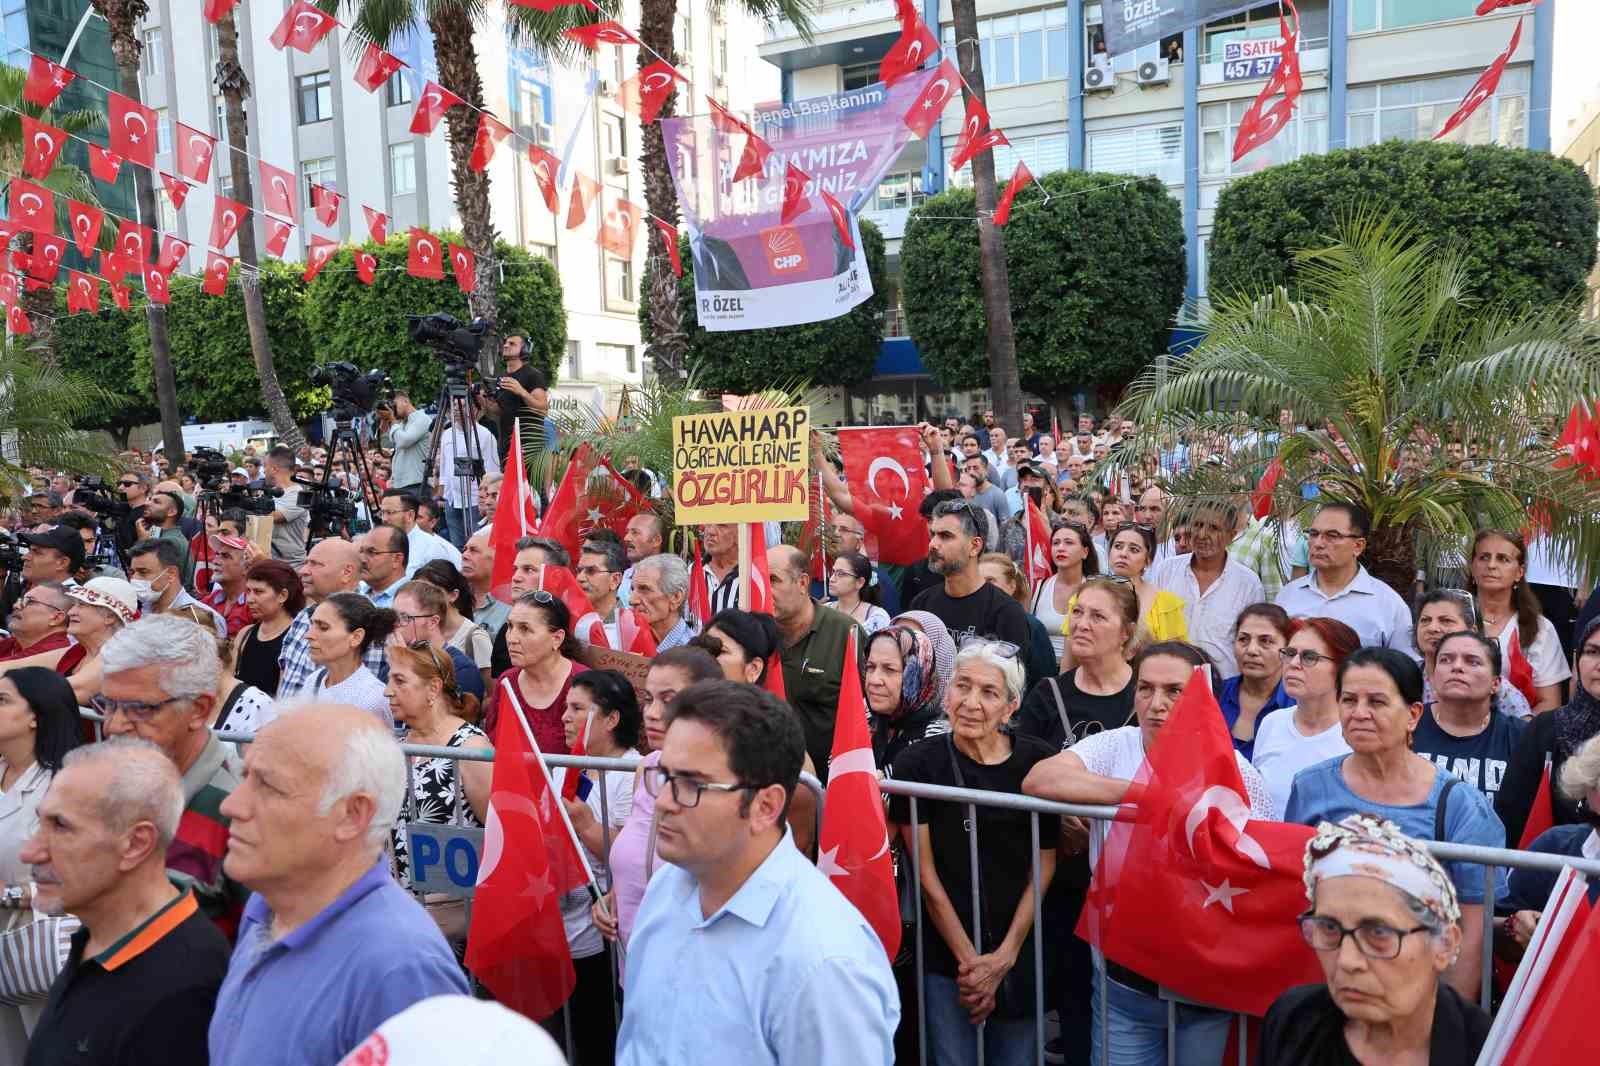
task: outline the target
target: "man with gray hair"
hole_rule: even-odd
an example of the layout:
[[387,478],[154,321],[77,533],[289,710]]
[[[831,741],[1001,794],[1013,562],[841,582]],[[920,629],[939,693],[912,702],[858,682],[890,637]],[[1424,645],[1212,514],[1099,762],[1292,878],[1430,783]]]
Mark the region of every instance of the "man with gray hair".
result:
[[339,1062],[385,1020],[429,996],[468,993],[464,975],[435,922],[390,874],[384,848],[404,800],[409,775],[399,743],[365,711],[344,705],[310,704],[287,712],[262,729],[245,754],[245,781],[222,805],[233,826],[226,861],[227,873],[252,888],[229,971],[219,995],[209,1037],[210,1066],[255,1066],[263,1062],[321,1064]]
[[245,892],[222,872],[230,825],[219,807],[240,781],[227,761],[227,750],[208,728],[222,674],[213,634],[195,623],[175,616],[158,614],[136,621],[117,632],[102,648],[102,693],[91,700],[91,706],[104,717],[107,736],[135,736],[156,746],[173,762],[182,776],[183,820],[168,849],[167,864],[172,877],[192,883],[201,907],[230,941],[235,934]]
[[74,915],[84,924],[72,937],[71,953],[53,985],[29,1044],[26,1063],[133,1063],[204,1064],[207,1060],[207,1030],[228,960],[227,942],[200,910],[194,893],[169,881],[164,858],[181,822],[183,798],[178,772],[156,746],[130,738],[115,738],[68,752],[38,808],[38,828],[20,851],[21,860],[31,865],[34,908],[51,915]]
[[634,567],[635,576],[632,594],[632,609],[648,623],[659,652],[688,643],[695,633],[695,626],[683,615],[690,584],[690,570],[682,558],[673,553],[659,553],[642,559]]

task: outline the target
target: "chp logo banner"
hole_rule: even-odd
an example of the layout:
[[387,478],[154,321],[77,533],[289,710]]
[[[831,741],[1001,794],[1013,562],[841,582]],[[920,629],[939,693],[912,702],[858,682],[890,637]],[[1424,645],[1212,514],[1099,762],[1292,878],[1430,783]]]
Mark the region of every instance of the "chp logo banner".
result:
[[1130,52],[1146,44],[1158,43],[1162,38],[1180,33],[1189,28],[1260,6],[1259,0],[1242,3],[1238,0],[1113,0],[1103,5],[1104,13],[1103,31],[1107,54],[1114,55]]
[[672,431],[673,459],[672,482],[676,521],[681,524],[798,520],[807,518],[809,409],[805,406],[724,412],[674,417]]
[[[917,70],[887,86],[879,82],[856,90],[753,111],[747,132],[725,118],[711,114],[659,119],[693,258],[699,326],[711,331],[763,328],[827,320],[844,314],[869,298],[874,291],[855,215],[875,194],[876,185],[911,136],[903,118],[935,73]],[[804,174],[803,209],[784,222],[785,179],[792,168]],[[771,148],[752,177],[735,179],[749,143]],[[845,208],[842,228],[826,204],[824,193]]]

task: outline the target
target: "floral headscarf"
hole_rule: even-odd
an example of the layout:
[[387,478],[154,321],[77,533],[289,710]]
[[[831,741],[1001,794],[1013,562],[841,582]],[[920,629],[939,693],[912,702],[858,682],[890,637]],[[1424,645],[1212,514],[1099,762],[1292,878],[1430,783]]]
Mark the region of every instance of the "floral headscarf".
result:
[[897,717],[938,703],[942,695],[943,683],[937,672],[933,644],[927,634],[906,626],[895,625],[875,633],[867,641],[867,651],[869,655],[873,644],[879,640],[893,642],[899,651],[902,662],[902,676],[900,699],[891,716]]
[[942,620],[930,612],[918,610],[909,610],[897,615],[892,622],[899,624],[904,620],[914,623],[928,638],[932,646],[934,662],[939,685],[938,694],[942,696],[943,691],[953,676],[956,651],[955,643]]
[[1343,876],[1364,876],[1378,879],[1420,901],[1446,925],[1457,923],[1460,913],[1455,886],[1443,868],[1421,844],[1406,835],[1393,823],[1370,814],[1352,814],[1336,824],[1322,821],[1306,847],[1304,880],[1308,899],[1314,904],[1316,887],[1322,879]]

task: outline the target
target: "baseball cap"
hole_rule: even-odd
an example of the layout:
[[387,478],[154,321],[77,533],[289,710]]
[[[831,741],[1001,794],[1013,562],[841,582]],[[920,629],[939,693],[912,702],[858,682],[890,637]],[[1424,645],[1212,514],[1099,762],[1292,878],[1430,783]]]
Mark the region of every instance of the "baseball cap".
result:
[[443,995],[422,1000],[384,1022],[340,1062],[339,1066],[511,1066],[565,1066],[566,1059],[555,1041],[539,1026],[499,1004],[461,995]]
[[18,535],[18,539],[31,546],[48,548],[58,551],[67,557],[73,569],[81,567],[84,561],[84,545],[78,531],[72,527],[60,524],[56,524],[34,532],[25,532]]
[[233,475],[248,477],[250,473],[242,466],[233,469],[230,473]]
[[220,534],[213,534],[208,538],[210,546],[214,549],[224,547],[235,551],[244,550],[249,547],[249,541],[244,538]]

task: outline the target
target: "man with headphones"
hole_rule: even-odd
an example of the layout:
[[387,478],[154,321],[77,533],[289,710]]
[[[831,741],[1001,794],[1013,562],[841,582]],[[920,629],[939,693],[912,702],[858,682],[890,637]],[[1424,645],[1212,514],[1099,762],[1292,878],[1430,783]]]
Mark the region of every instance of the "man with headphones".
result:
[[503,341],[501,352],[505,361],[506,373],[498,379],[498,387],[493,398],[499,411],[498,428],[499,445],[502,464],[508,454],[516,420],[520,417],[524,423],[524,438],[536,442],[535,449],[542,448],[546,437],[545,420],[549,405],[548,383],[543,372],[524,361],[530,343],[525,335],[509,334]]

